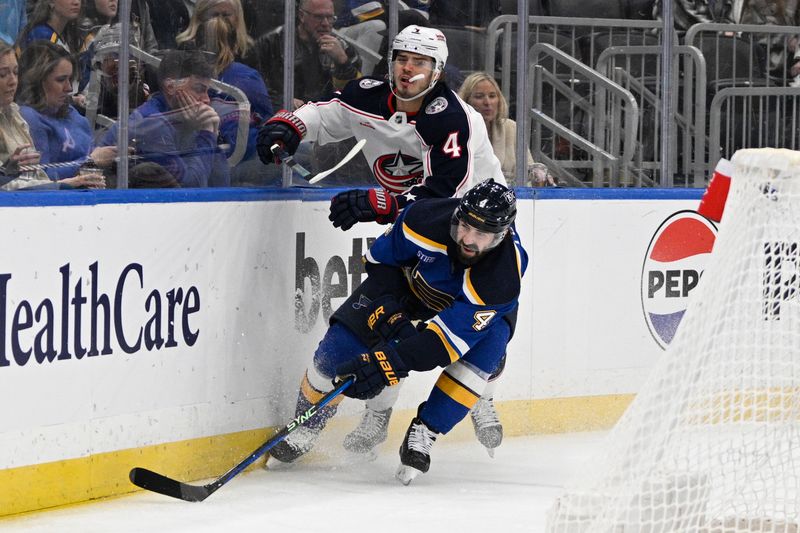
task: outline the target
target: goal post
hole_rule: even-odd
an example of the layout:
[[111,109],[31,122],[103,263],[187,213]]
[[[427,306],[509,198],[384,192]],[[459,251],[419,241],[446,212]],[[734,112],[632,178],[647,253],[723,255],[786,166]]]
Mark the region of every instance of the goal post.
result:
[[740,149],[732,159],[734,170],[723,219],[711,257],[673,341],[656,364],[639,393],[599,449],[597,455],[566,488],[548,513],[548,533],[718,533],[751,532],[800,533],[800,293],[800,152],[775,149]]

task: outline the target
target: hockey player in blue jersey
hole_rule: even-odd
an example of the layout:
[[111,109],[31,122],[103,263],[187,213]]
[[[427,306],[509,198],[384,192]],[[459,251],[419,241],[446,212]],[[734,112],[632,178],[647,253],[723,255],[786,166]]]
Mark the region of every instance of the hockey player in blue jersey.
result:
[[[421,199],[409,205],[389,230],[376,240],[365,255],[367,278],[331,317],[331,325],[314,354],[313,365],[306,370],[295,410],[302,414],[331,388],[331,378],[354,375],[357,381],[343,394],[360,399],[373,398],[387,388],[396,387],[409,373],[444,368],[432,391],[411,422],[400,450],[401,463],[396,476],[405,484],[429,469],[431,448],[439,435],[449,432],[475,405],[488,379],[503,357],[515,326],[522,276],[527,266],[527,256],[512,225],[517,212],[514,192],[489,178],[467,191],[463,198]],[[292,462],[310,450],[329,419],[335,414],[339,401],[333,401],[308,422],[270,450],[271,457],[282,462]]]
[[[482,116],[462,100],[441,81],[448,55],[447,42],[442,32],[436,29],[411,25],[400,31],[392,42],[388,58],[389,80],[364,78],[350,82],[341,93],[329,100],[309,103],[293,113],[280,111],[262,127],[258,136],[259,154],[265,163],[273,163],[272,144],[280,144],[290,153],[294,153],[302,139],[322,143],[337,141],[353,137],[368,140],[363,152],[381,189],[355,189],[339,193],[332,199],[329,218],[335,226],[347,230],[357,222],[375,221],[382,223],[392,222],[405,205],[417,198],[432,197],[460,197],[480,179],[493,178],[497,183],[505,184],[500,164],[494,153]],[[361,422],[343,443],[348,450],[366,452],[383,440],[397,391],[390,390],[368,403]],[[491,452],[502,442],[502,426],[492,401],[495,387],[503,366],[502,361],[471,415],[478,439]]]

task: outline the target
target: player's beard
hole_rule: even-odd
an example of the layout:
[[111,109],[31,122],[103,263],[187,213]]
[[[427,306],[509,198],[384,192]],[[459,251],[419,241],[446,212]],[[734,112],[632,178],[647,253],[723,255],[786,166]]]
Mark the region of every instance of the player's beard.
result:
[[[485,252],[480,252],[475,246],[471,245],[464,245],[460,240],[457,244],[457,252],[458,258],[461,263],[466,266],[471,266],[478,262],[483,256]],[[464,252],[464,248],[471,251],[476,252],[472,255],[466,255]]]

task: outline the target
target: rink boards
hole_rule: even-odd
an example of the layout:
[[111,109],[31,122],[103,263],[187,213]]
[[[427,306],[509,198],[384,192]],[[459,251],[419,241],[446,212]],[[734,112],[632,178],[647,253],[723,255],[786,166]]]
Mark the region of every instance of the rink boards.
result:
[[[0,397],[5,406],[0,428],[0,516],[132,491],[126,475],[132,466],[148,466],[187,481],[221,474],[264,440],[269,428],[283,425],[291,418],[298,384],[332,311],[363,278],[361,255],[385,227],[362,223],[346,233],[332,227],[326,217],[331,190],[296,189],[279,191],[220,189],[189,191],[6,194],[0,198],[5,253],[0,260]],[[690,211],[698,205],[700,190],[548,190],[521,190],[517,227],[532,262],[524,279],[517,333],[509,346],[508,363],[496,396],[507,434],[601,429],[612,425],[668,342],[702,271],[713,226]],[[396,410],[409,415],[426,396],[438,373],[411,376],[404,386]],[[356,402],[344,402],[342,415],[357,414]],[[404,430],[408,418],[400,415],[392,429]]]

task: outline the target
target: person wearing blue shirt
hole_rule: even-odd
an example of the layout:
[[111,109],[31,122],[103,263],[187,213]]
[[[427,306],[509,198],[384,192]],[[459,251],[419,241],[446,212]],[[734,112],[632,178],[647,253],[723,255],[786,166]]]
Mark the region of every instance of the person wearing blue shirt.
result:
[[77,21],[81,11],[81,0],[37,0],[26,25],[20,33],[17,40],[18,53],[22,52],[31,42],[42,40],[56,44],[63,47],[71,53],[77,54],[80,47],[80,39]]
[[[217,79],[242,91],[250,103],[249,131],[246,150],[242,159],[247,160],[255,157],[256,137],[260,125],[274,113],[265,81],[256,70],[237,61],[240,57],[244,56],[253,44],[253,40],[247,35],[242,7],[239,0],[199,0],[196,4],[188,28],[176,37],[177,43],[182,46],[189,46],[214,54],[214,74]],[[239,120],[239,113],[232,96],[215,92],[212,101],[212,106],[217,109],[221,119],[220,128],[221,137],[231,146],[231,153],[236,146]]]
[[0,11],[3,15],[0,19],[0,39],[8,44],[13,44],[27,23],[26,8],[26,2],[23,0],[0,0]]
[[20,105],[20,113],[27,123],[36,149],[41,155],[41,163],[49,165],[46,171],[51,180],[59,180],[76,176],[81,166],[110,168],[116,156],[116,147],[94,148],[92,144],[92,134],[87,119],[79,114],[71,104],[71,97],[75,63],[71,55],[63,48],[50,42],[37,41],[30,44],[21,55],[19,63],[20,83],[17,100]]
[[[488,379],[503,358],[515,326],[521,283],[529,259],[513,226],[516,213],[515,192],[490,178],[477,184],[461,198],[421,198],[406,207],[389,230],[376,240],[365,255],[367,278],[335,312],[301,384],[295,412],[302,415],[331,388],[331,379],[355,376],[355,381],[343,394],[358,399],[372,399],[386,388],[395,388],[411,371],[424,372],[440,367],[444,369],[426,401],[421,404],[401,446],[398,479],[405,484],[430,468],[430,450],[438,435],[448,433],[477,402]],[[338,401],[334,400],[270,450],[271,461],[292,462],[311,449],[326,423],[336,412]],[[385,431],[369,444],[370,448],[386,439]]]
[[[179,51],[166,53],[158,68],[158,82],[161,90],[134,111],[129,118],[129,138],[137,156],[141,159],[159,164],[172,174],[182,187],[229,186],[230,174],[227,161],[217,142],[219,133],[220,117],[210,105],[209,87],[212,75],[212,66],[196,51]],[[103,136],[102,145],[116,145],[118,128],[116,124]]]

